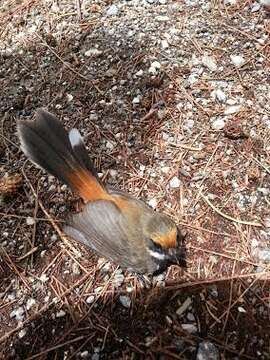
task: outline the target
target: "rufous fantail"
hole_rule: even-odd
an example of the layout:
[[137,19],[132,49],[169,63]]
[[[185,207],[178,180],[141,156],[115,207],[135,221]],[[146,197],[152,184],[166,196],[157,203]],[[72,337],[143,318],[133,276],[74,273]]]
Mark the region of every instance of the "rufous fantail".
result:
[[23,151],[30,160],[62,181],[79,194],[85,204],[82,211],[72,215],[63,229],[64,233],[95,251],[99,255],[108,259],[119,265],[123,268],[141,274],[159,274],[173,264],[185,266],[185,250],[183,242],[184,237],[177,226],[168,216],[155,211],[143,202],[122,191],[112,189],[103,185],[99,179],[92,163],[89,158],[81,136],[77,129],[73,129],[67,132],[59,120],[52,114],[42,109],[38,109],[34,120],[19,121],[17,125],[20,140]]

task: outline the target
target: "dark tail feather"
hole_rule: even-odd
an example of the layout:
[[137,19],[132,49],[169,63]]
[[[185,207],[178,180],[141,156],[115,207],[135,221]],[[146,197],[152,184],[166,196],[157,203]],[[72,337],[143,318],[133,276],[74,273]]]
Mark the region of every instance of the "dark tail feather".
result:
[[74,130],[76,135],[73,139],[64,128],[59,120],[53,115],[42,109],[38,109],[35,120],[31,121],[24,121],[18,122],[18,132],[23,151],[33,162],[64,182],[74,190],[78,191],[86,200],[91,200],[92,196],[95,198],[101,195],[105,191],[103,187],[99,185],[95,176],[96,172],[88,156],[78,131]]
[[74,153],[76,157],[80,162],[83,167],[88,170],[95,176],[98,181],[100,181],[96,170],[93,164],[88,155],[87,150],[84,144],[83,139],[80,134],[78,130],[76,128],[72,128],[74,129],[70,130],[68,135]]

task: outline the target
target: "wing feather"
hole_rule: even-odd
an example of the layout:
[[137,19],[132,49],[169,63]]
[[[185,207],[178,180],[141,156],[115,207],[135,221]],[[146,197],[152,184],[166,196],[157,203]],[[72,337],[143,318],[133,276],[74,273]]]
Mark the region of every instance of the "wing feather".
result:
[[130,239],[127,223],[120,211],[113,202],[106,200],[97,200],[99,201],[90,202],[86,204],[82,212],[74,215],[72,217],[64,228],[64,232],[76,240],[91,248],[99,254],[112,260],[113,261],[118,261],[119,264],[124,267],[131,267],[135,265],[130,263],[133,256],[127,239]]

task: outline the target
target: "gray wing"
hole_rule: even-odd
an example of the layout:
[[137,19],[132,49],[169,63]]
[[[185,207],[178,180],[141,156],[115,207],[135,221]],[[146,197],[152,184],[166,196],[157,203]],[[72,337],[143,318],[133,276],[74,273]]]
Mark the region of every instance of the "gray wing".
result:
[[114,203],[106,200],[93,201],[86,204],[82,212],[73,215],[66,226],[63,229],[66,234],[89,247],[99,254],[113,261],[123,267],[127,268],[131,267],[136,269],[137,265],[130,244],[127,240],[132,236],[127,226],[126,220]]

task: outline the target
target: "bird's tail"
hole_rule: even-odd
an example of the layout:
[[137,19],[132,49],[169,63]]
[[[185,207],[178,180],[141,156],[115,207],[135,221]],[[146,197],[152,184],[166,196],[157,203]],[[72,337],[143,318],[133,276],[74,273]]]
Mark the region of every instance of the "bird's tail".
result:
[[84,200],[90,200],[105,199],[108,197],[108,193],[99,181],[93,165],[89,158],[81,136],[77,129],[72,129],[68,134],[59,120],[53,115],[42,109],[38,109],[34,120],[28,121],[22,121],[18,122],[17,126],[22,149],[28,158],[36,164],[67,184],[73,190],[79,193]]

